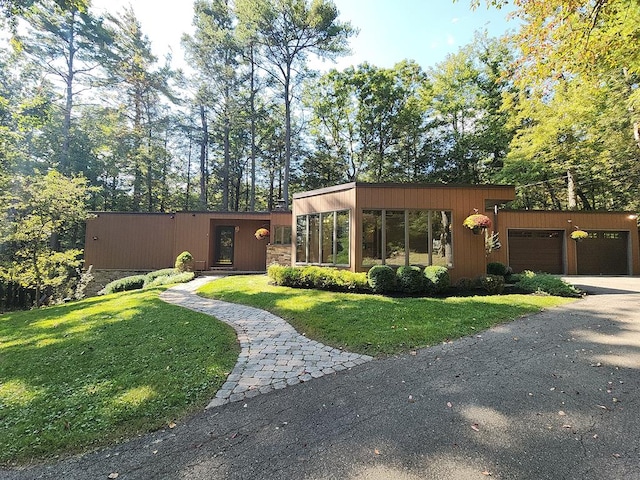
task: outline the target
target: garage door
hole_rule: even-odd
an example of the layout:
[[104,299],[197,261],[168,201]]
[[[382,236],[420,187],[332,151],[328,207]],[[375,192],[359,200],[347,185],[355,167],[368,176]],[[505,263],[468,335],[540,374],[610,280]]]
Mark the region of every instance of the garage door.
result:
[[509,230],[508,237],[509,259],[509,265],[513,270],[516,273],[526,270],[556,274],[564,274],[563,247],[564,231],[537,230]]
[[579,275],[628,275],[628,232],[620,232],[590,231],[589,236],[577,244],[577,271]]

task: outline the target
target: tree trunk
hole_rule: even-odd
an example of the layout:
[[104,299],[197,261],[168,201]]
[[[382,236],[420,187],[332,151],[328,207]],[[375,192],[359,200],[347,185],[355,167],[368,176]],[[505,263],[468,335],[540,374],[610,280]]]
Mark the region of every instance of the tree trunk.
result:
[[74,61],[76,50],[74,41],[75,39],[75,18],[76,13],[72,11],[68,22],[69,32],[69,48],[67,60],[66,89],[66,99],[63,123],[63,134],[60,167],[60,171],[65,175],[70,174],[70,160],[69,156],[70,144],[71,117],[73,104]]
[[290,92],[291,70],[291,65],[289,62],[286,66],[286,75],[284,80],[285,92],[285,148],[284,171],[284,175],[282,189],[282,198],[284,201],[284,209],[289,211],[289,180],[291,151],[291,101]]
[[200,105],[200,113],[202,129],[202,134],[200,154],[200,189],[199,206],[201,210],[207,210],[207,157],[208,135],[207,119],[206,118],[204,105]]
[[189,149],[188,153],[187,172],[186,183],[185,206],[185,211],[189,211],[190,192],[190,188],[191,176],[190,178],[191,170],[192,144],[192,131],[189,134]]
[[567,190],[568,210],[577,210],[576,188],[576,184],[574,175],[569,168],[567,171]]
[[256,122],[255,99],[255,67],[253,46],[251,43],[250,48],[250,98],[251,134],[251,172],[249,208],[250,211],[255,211],[256,189]]

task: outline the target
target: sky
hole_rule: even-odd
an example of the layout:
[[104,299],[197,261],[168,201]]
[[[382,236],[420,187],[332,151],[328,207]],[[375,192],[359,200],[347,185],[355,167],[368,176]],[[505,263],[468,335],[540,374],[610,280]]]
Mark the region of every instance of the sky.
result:
[[[340,20],[350,22],[360,33],[350,40],[352,55],[341,58],[335,63],[329,61],[314,66],[321,70],[336,68],[340,70],[351,65],[357,65],[365,61],[379,67],[390,67],[404,59],[414,59],[425,69],[444,60],[449,53],[454,53],[461,47],[471,42],[475,31],[486,29],[490,36],[498,36],[516,27],[515,21],[506,19],[508,11],[482,6],[475,10],[470,10],[470,0],[369,0],[333,0],[340,13]],[[117,12],[130,4],[151,42],[154,53],[161,58],[168,52],[172,53],[174,66],[182,66],[184,61],[180,41],[183,33],[190,33],[192,29],[192,0],[92,0],[94,13]]]

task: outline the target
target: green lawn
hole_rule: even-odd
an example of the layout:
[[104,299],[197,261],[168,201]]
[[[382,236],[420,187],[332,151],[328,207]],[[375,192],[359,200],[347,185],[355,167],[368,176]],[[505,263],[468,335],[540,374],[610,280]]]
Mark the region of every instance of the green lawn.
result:
[[167,304],[158,299],[160,288],[93,298],[67,305],[26,312],[0,314],[0,463],[20,462],[35,458],[81,450],[161,427],[205,406],[222,384],[237,360],[239,349],[233,329],[210,317]]
[[298,332],[321,342],[350,351],[375,356],[398,353],[475,333],[494,325],[546,308],[553,307],[574,301],[570,299],[549,296],[515,295],[436,298],[393,298],[377,295],[352,294],[288,288],[270,285],[267,276],[231,276],[214,281],[202,287],[198,293],[207,297],[253,306],[267,310],[285,319],[295,327]]

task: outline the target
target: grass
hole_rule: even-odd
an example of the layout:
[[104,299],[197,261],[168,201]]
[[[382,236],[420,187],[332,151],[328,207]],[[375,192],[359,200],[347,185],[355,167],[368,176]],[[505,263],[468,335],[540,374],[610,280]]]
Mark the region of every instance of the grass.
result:
[[270,285],[267,276],[231,276],[209,283],[201,288],[198,293],[207,297],[253,306],[267,310],[285,319],[295,327],[297,331],[323,343],[354,352],[377,356],[402,352],[471,334],[529,313],[564,304],[573,300],[550,296],[516,295],[438,298],[395,298],[378,295],[366,295],[298,289]]
[[158,300],[161,287],[92,298],[67,305],[25,312],[0,314],[0,463],[7,464],[82,450],[162,427],[203,407],[215,394],[236,362],[239,349],[233,329],[209,316],[188,311]]

